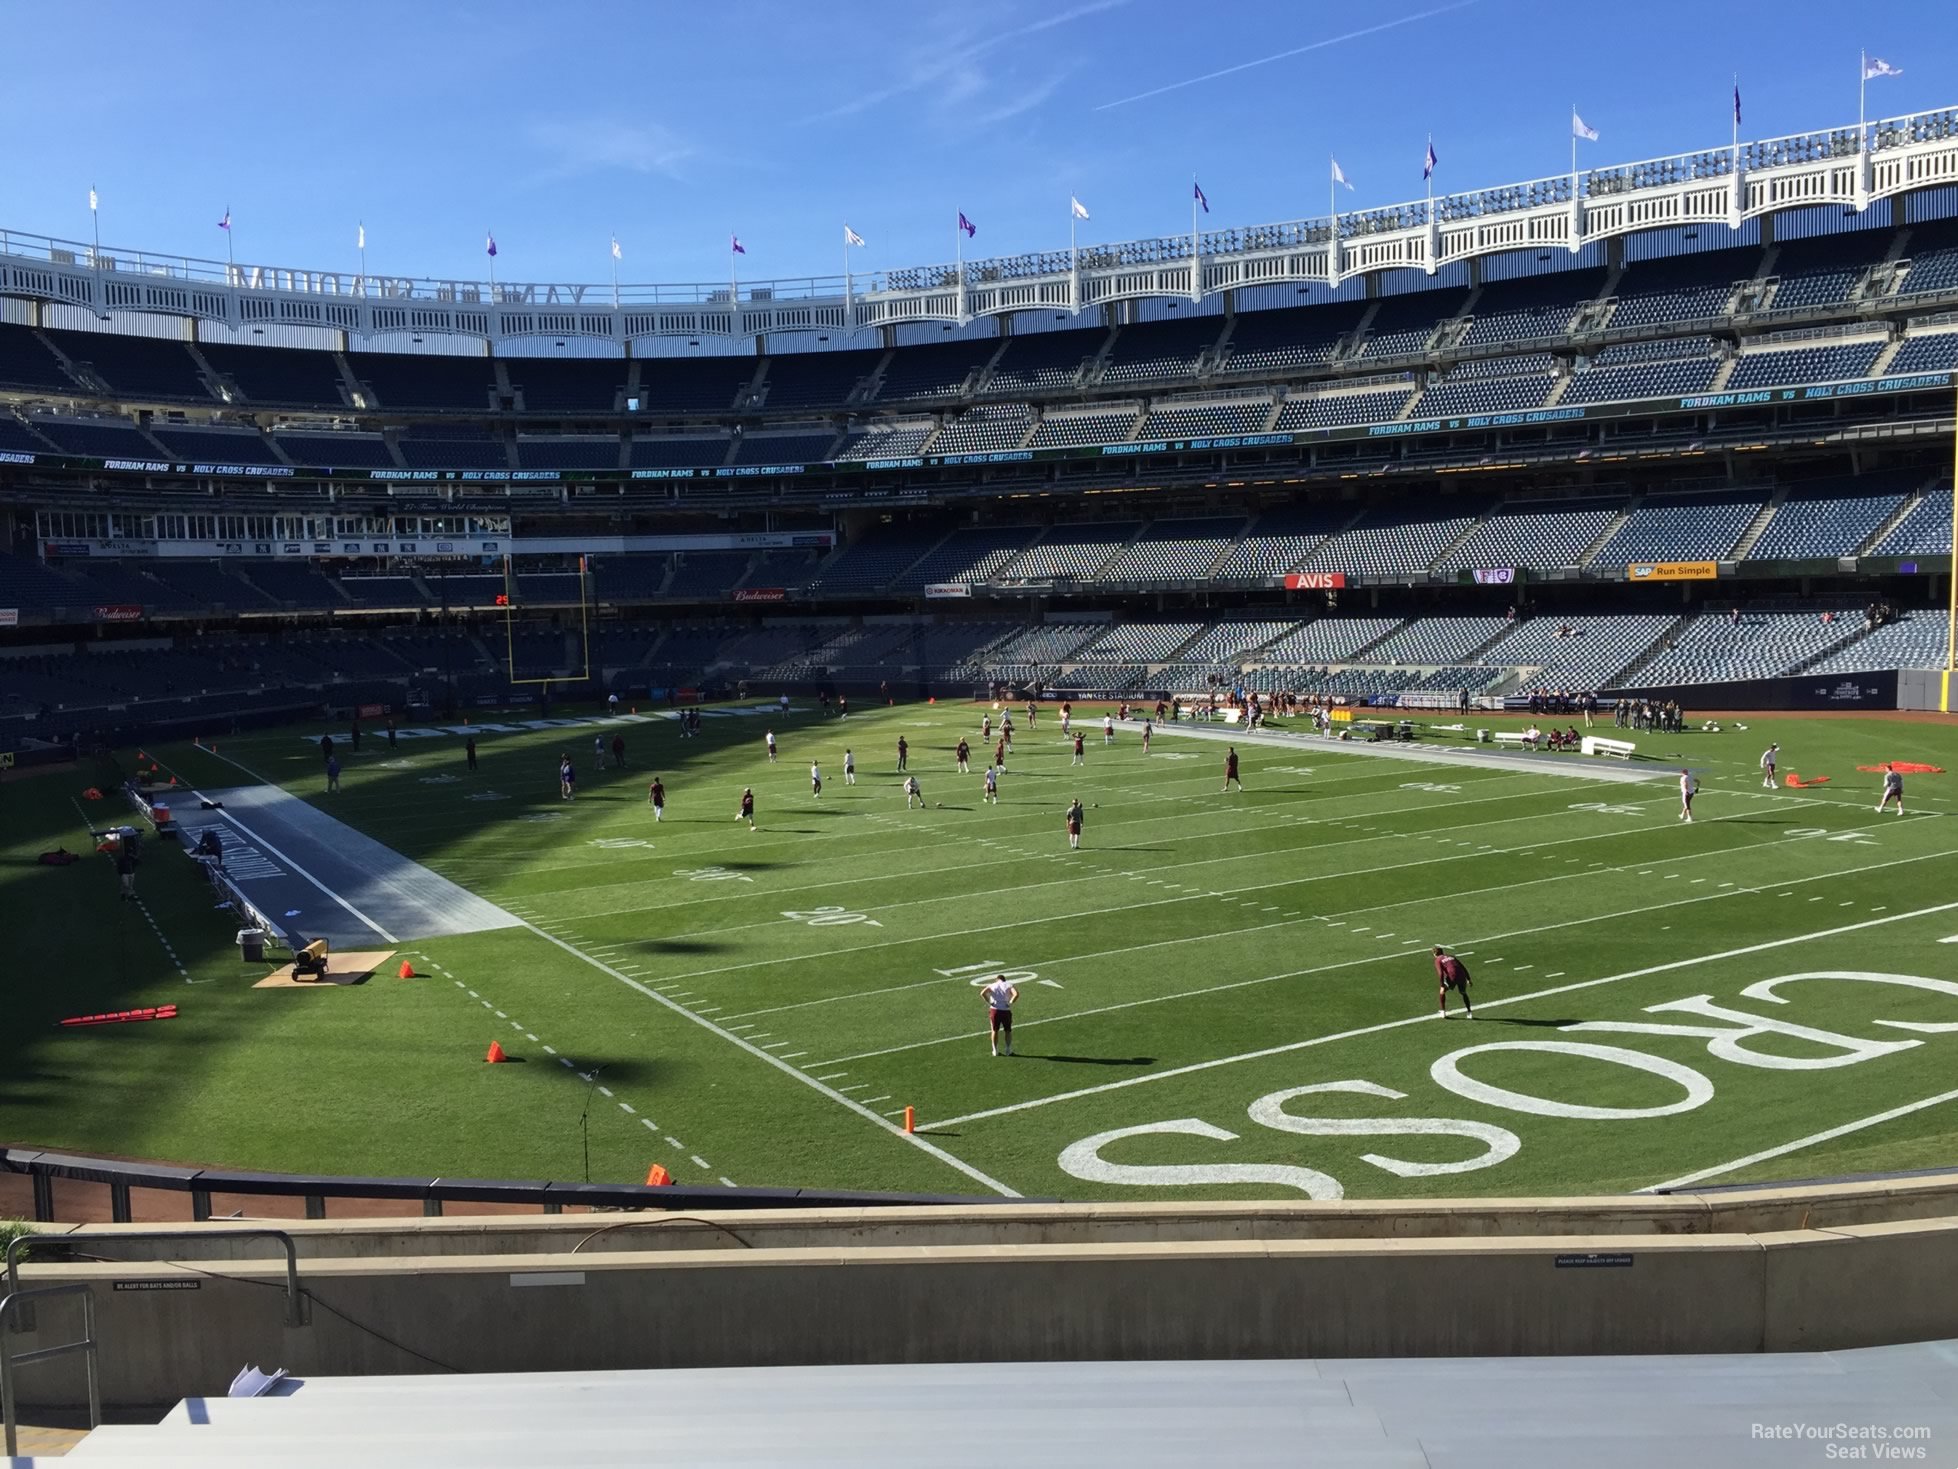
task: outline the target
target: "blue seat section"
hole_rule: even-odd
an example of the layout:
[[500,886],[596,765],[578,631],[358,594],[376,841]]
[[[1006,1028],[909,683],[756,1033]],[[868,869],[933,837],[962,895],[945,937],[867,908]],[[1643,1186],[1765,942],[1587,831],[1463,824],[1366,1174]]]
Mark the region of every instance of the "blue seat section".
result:
[[1890,556],[1943,556],[1949,554],[1952,544],[1952,509],[1951,484],[1948,478],[1929,489],[1917,505],[1894,527],[1882,539],[1874,549],[1875,554]]
[[1114,412],[1050,414],[1044,419],[1031,442],[1031,447],[1072,446],[1120,443],[1128,439],[1139,416],[1138,409],[1131,407]]
[[66,331],[49,329],[45,335],[77,368],[84,368],[120,396],[135,399],[214,401],[185,343],[180,341],[93,331]]
[[623,359],[543,359],[507,358],[503,364],[511,387],[526,413],[598,414],[609,415],[621,408],[631,364]]
[[1777,312],[1827,307],[1844,303],[1870,266],[1881,258],[1891,239],[1887,231],[1871,231],[1791,241],[1780,246],[1772,269],[1779,282],[1767,304],[1769,310]]
[[505,444],[487,431],[456,426],[415,428],[404,434],[396,446],[409,467],[431,469],[506,470],[511,466]]
[[1099,580],[1105,583],[1126,582],[1190,581],[1205,578],[1237,537],[1245,523],[1241,517],[1229,516],[1154,521],[1132,545],[1120,551],[1101,573]]
[[1908,612],[1843,648],[1834,651],[1806,671],[1817,674],[1853,673],[1877,670],[1943,668],[1948,650],[1948,624],[1945,612]]
[[1458,315],[1469,296],[1465,290],[1449,289],[1435,292],[1417,292],[1380,299],[1358,355],[1362,359],[1393,357],[1422,352],[1442,322]]
[[1523,670],[1519,692],[1591,692],[1607,687],[1647,652],[1673,622],[1675,614],[1619,614],[1556,616],[1546,614],[1523,621],[1479,657],[1485,665]]
[[1235,436],[1259,432],[1271,410],[1270,401],[1261,398],[1198,406],[1172,406],[1155,408],[1148,415],[1138,433],[1138,439],[1149,440],[1213,436]]
[[1323,365],[1331,360],[1339,344],[1354,331],[1369,304],[1358,300],[1317,307],[1248,311],[1235,317],[1221,370],[1225,374],[1274,373]]
[[70,394],[78,390],[75,382],[38,332],[25,326],[0,325],[0,387],[22,390],[42,390]]
[[24,422],[0,410],[0,451],[35,453],[49,452],[49,446],[38,438]]
[[1022,553],[1039,531],[1033,526],[960,527],[895,581],[895,590],[916,590],[933,583],[982,583],[992,578]]
[[[1951,370],[1958,369],[1958,330],[1939,333],[1912,336],[1906,340],[1886,371],[1890,375]],[[1958,251],[1954,251],[1954,258],[1958,260]]]
[[771,356],[768,361],[763,406],[770,412],[783,409],[839,407],[851,399],[865,384],[883,356],[882,349],[830,351],[823,350]]
[[1866,475],[1856,480],[1800,488],[1790,492],[1750,550],[1748,560],[1852,555],[1901,507],[1909,493],[1921,483],[1923,475],[1907,472]]
[[152,435],[176,457],[185,461],[231,464],[276,464],[280,461],[260,434],[247,430],[194,429],[157,424],[152,426]]
[[751,434],[740,440],[733,463],[743,465],[789,465],[810,463],[825,460],[838,435],[829,430],[796,434]]
[[688,552],[679,557],[671,580],[666,589],[665,596],[706,599],[726,597],[747,570],[753,558],[750,552]]
[[1716,560],[1726,558],[1767,500],[1764,492],[1730,491],[1680,495],[1652,495],[1642,502],[1592,560],[1594,565],[1621,562]]
[[1427,508],[1399,507],[1368,510],[1354,526],[1320,545],[1305,560],[1301,569],[1335,571],[1368,575],[1410,574],[1425,570],[1444,548],[1474,522],[1478,515],[1439,505]]
[[1351,426],[1392,421],[1398,418],[1416,391],[1411,382],[1404,386],[1381,390],[1290,397],[1281,409],[1275,424],[1276,431],[1298,431],[1306,429]]
[[1464,346],[1564,338],[1581,304],[1595,298],[1607,279],[1605,270],[1597,269],[1523,278],[1486,284],[1474,302],[1472,319],[1460,342]]
[[723,414],[734,408],[737,396],[744,393],[758,370],[757,358],[750,356],[707,356],[691,358],[647,358],[640,361],[639,412],[656,418],[682,417],[691,414]]
[[1496,375],[1487,371],[1453,372],[1424,391],[1412,411],[1412,417],[1419,418],[1453,415],[1510,412],[1542,406],[1556,384],[1545,368],[1523,375]]
[[1731,391],[1763,387],[1839,381],[1865,377],[1886,344],[1878,340],[1853,343],[1803,346],[1784,349],[1746,352],[1741,356],[1724,387]]
[[1752,275],[1762,257],[1759,249],[1734,249],[1638,262],[1627,267],[1616,288],[1617,304],[1605,325],[1612,331],[1722,319],[1737,282]]
[[342,376],[333,353],[320,350],[245,346],[223,343],[200,343],[198,350],[215,373],[233,383],[247,403],[275,406],[343,406]]
[[35,429],[56,445],[59,452],[80,457],[157,459],[157,450],[138,430],[133,423],[122,419],[66,420],[36,418]]
[[1836,620],[1824,622],[1819,610],[1789,611],[1744,610],[1737,621],[1726,612],[1704,612],[1670,635],[1668,643],[1638,670],[1636,677],[1641,684],[1686,684],[1787,676],[1800,670],[1802,665],[1853,635],[1859,621],[1852,607],[1838,607]]
[[1121,329],[1102,369],[1102,384],[1123,384],[1185,379],[1195,376],[1200,360],[1217,345],[1225,324],[1222,316],[1206,316],[1130,325]]
[[1001,452],[1018,449],[1033,426],[1032,413],[1024,404],[973,407],[945,426],[932,446],[934,454]]
[[800,583],[811,590],[875,592],[882,589],[920,558],[946,532],[946,526],[929,524],[920,526],[891,524],[873,526]]
[[1006,571],[1014,579],[1062,578],[1087,580],[1141,529],[1138,522],[1103,523],[1060,525],[1053,527]]
[[946,399],[960,396],[1000,346],[998,339],[983,339],[927,343],[903,347],[894,352],[880,377],[874,401],[888,403],[925,399]]
[[841,442],[832,452],[831,458],[840,461],[875,460],[911,457],[919,453],[930,436],[933,426],[929,421],[912,423],[872,423],[848,431]]
[[1291,505],[1269,510],[1258,517],[1244,537],[1227,553],[1214,576],[1219,581],[1266,580],[1296,570],[1309,552],[1354,517],[1352,507]]
[[474,357],[348,352],[345,356],[353,379],[372,391],[367,406],[388,409],[418,409],[486,413],[495,406],[495,366],[487,357]]
[[1583,552],[1597,542],[1623,505],[1603,498],[1578,501],[1520,501],[1500,507],[1465,537],[1441,562],[1440,570],[1513,567],[1547,570],[1576,566]]
[[1048,392],[1074,385],[1085,363],[1101,349],[1107,333],[1097,330],[1069,330],[1035,333],[1010,339],[981,391],[988,397],[1023,392]]
[[620,461],[620,444],[617,435],[601,437],[520,436],[517,440],[518,464],[525,469],[570,469],[593,470],[616,469]]
[[272,436],[283,453],[296,465],[324,467],[373,468],[394,468],[396,464],[382,436],[356,433],[331,433],[309,434],[290,432]]
[[715,437],[675,436],[638,436],[631,441],[629,463],[632,468],[674,468],[719,466],[725,460],[729,446],[728,435]]

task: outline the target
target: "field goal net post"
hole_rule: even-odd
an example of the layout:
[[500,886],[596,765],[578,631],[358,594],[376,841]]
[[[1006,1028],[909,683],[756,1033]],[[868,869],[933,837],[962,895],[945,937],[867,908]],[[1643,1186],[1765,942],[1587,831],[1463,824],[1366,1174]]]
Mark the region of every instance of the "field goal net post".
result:
[[591,632],[594,606],[588,557],[580,554],[575,577],[575,603],[564,595],[565,573],[529,573],[549,580],[561,588],[536,597],[525,595],[522,575],[515,570],[512,555],[503,556],[503,590],[498,596],[504,615],[507,677],[513,686],[542,686],[547,692],[551,684],[588,684],[592,681]]

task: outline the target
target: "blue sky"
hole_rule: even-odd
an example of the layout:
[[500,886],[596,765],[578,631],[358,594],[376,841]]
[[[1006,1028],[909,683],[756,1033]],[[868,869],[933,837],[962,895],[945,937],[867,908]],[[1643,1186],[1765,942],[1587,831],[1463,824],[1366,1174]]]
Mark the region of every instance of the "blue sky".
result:
[[1343,209],[1419,197],[1421,150],[1431,130],[1442,161],[1436,188],[1467,189],[1566,170],[1571,103],[1603,136],[1580,155],[1593,165],[1659,156],[1726,141],[1731,75],[1741,72],[1747,135],[1761,137],[1854,121],[1859,47],[1903,67],[1903,77],[1869,84],[1873,117],[1958,102],[1958,26],[1926,24],[1921,13],[1784,0],[1768,20],[1749,6],[1649,0],[1628,9],[1520,0],[1376,0],[1365,7],[1158,0],[1007,0],[985,5],[918,0],[482,3],[105,4],[90,8],[0,0],[12,64],[0,96],[0,225],[86,240],[88,187],[100,189],[104,243],[222,259],[218,217],[230,208],[241,262],[353,270],[356,221],[365,221],[373,272],[482,279],[484,229],[495,229],[503,281],[609,281],[608,238],[622,240],[625,281],[725,281],[730,230],[744,239],[743,280],[840,272],[845,221],[869,241],[852,259],[859,272],[950,259],[959,209],[979,225],[968,256],[1066,246],[1071,192],[1091,209],[1082,242],[1186,231],[1192,171],[1200,173],[1216,225],[1270,222],[1324,213],[1329,152],[1356,184]]

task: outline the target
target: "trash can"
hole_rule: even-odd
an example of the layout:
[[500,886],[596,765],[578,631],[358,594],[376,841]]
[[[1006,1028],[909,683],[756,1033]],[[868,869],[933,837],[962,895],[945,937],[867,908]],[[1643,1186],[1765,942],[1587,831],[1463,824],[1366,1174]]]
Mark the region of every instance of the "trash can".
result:
[[261,929],[253,927],[239,930],[236,936],[236,941],[240,948],[242,961],[249,963],[262,963],[265,958],[265,932]]
[[171,816],[168,805],[162,802],[156,802],[151,805],[151,816],[153,824],[159,831],[171,822]]

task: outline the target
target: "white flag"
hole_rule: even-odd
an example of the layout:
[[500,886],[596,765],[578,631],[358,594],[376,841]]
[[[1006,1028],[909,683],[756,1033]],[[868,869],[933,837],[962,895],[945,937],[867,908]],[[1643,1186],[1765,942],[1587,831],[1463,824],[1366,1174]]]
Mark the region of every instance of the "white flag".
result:
[[364,251],[365,245],[364,223],[357,226],[357,249]]
[[1578,113],[1573,108],[1572,119],[1573,137],[1589,141],[1598,141],[1599,135],[1596,129],[1587,125]]
[[854,246],[861,247],[865,245],[865,240],[846,223],[844,227],[846,246]]
[[1351,191],[1354,187],[1344,174],[1335,157],[1331,162],[1331,181],[1335,184],[1344,186]]
[[611,237],[610,248],[611,257],[615,260],[622,260],[622,254],[620,245],[616,237]]
[[1083,220],[1090,219],[1090,212],[1077,198],[1070,196],[1070,204],[1072,217]]
[[98,196],[96,191],[92,186],[89,192],[89,206],[92,212],[98,211]]
[[1903,74],[1901,69],[1893,66],[1881,58],[1868,58],[1864,64],[1863,75],[1864,80],[1899,76]]

